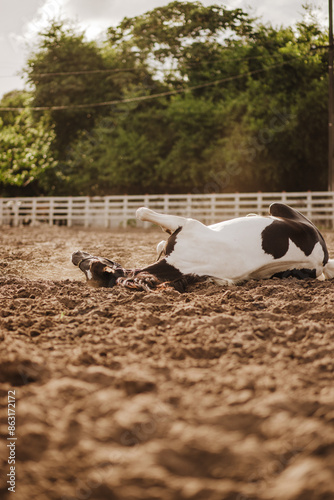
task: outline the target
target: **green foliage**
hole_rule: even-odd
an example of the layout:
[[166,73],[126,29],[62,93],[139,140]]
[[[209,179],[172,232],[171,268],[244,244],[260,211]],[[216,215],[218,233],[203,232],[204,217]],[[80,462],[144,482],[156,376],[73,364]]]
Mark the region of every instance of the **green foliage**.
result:
[[[199,2],[174,2],[133,18],[125,18],[119,25],[108,30],[105,43],[87,42],[83,33],[56,20],[41,34],[38,47],[27,63],[27,78],[33,89],[30,93],[12,92],[4,97],[1,106],[25,108],[21,111],[2,112],[0,120],[0,181],[3,193],[96,195],[129,193],[188,192],[326,189],[327,165],[327,59],[325,50],[314,50],[312,46],[328,44],[327,36],[310,15],[294,26],[277,28],[256,22],[240,9],[227,9],[218,5],[204,6]],[[196,87],[186,92],[140,102],[130,99],[168,91],[178,91],[188,87]],[[66,106],[62,110],[29,111],[30,107]],[[89,106],[91,103],[130,100],[111,106]]]
[[51,123],[54,123],[56,137],[55,146],[61,158],[66,156],[68,146],[82,130],[88,131],[92,129],[97,118],[109,110],[105,107],[92,107],[76,108],[75,106],[114,100],[122,98],[125,85],[135,85],[145,77],[144,68],[138,68],[134,72],[120,74],[112,70],[124,68],[124,61],[121,65],[118,56],[111,50],[102,50],[96,43],[85,41],[84,34],[77,33],[75,29],[64,26],[62,22],[52,22],[51,27],[40,35],[40,42],[38,51],[29,59],[27,66],[28,82],[34,86],[32,106],[37,107],[64,106],[69,108],[60,110],[53,110],[49,111]]
[[185,2],[175,1],[165,6],[159,7],[143,15],[132,18],[125,18],[117,27],[108,29],[110,44],[120,46],[126,44],[131,45],[142,58],[151,56],[163,62],[168,57],[174,57],[178,60],[187,57],[192,46],[200,42],[210,43],[219,42],[220,38],[225,35],[227,30],[242,36],[249,34],[252,30],[251,21],[247,14],[240,9],[229,10],[217,5],[206,7],[199,2]]
[[117,119],[107,118],[102,118],[92,133],[83,135],[73,146],[68,163],[71,174],[69,181],[77,192],[81,194],[88,193],[92,195],[105,194],[154,192],[157,188],[157,180],[154,172],[156,163],[160,161],[161,149],[163,142],[163,129],[162,125],[163,111],[158,109],[139,110],[131,108],[119,110]]
[[[111,92],[105,96],[105,90],[98,85],[101,80],[95,73],[71,74],[66,75],[66,72],[91,71],[105,69],[104,59],[94,43],[85,42],[83,34],[77,34],[74,29],[66,28],[61,23],[53,22],[48,30],[41,34],[39,49],[27,62],[28,82],[34,86],[32,105],[36,107],[65,106],[100,101],[102,96],[107,98],[115,95]],[[61,153],[75,137],[78,131],[82,129],[90,129],[94,124],[94,113],[92,109],[70,109],[50,112],[50,119],[55,126],[56,140],[55,146]]]
[[[1,101],[1,106],[5,107],[22,108],[22,109],[28,106],[32,96],[29,92],[14,90],[4,95]],[[6,111],[1,114],[1,122],[4,126],[8,125],[12,125],[15,123],[16,119],[20,114],[19,109],[14,111]]]
[[59,173],[57,170],[57,161],[53,156],[51,150],[52,141],[54,140],[54,133],[52,129],[49,129],[44,119],[38,122],[34,121],[29,110],[27,109],[17,116],[13,124],[0,127],[0,186],[2,186],[5,194],[21,194],[23,193],[33,195],[40,194],[41,192],[50,193],[56,189],[55,183],[59,177]]

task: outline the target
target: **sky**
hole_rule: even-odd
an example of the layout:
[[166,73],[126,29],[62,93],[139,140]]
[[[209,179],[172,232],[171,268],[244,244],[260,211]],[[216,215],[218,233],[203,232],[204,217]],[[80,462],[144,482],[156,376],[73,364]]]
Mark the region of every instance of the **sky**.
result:
[[[81,29],[85,30],[88,39],[98,39],[109,26],[116,25],[125,17],[134,17],[157,7],[168,4],[171,0],[0,0],[0,98],[7,92],[16,89],[23,89],[26,85],[21,75],[25,62],[36,46],[38,32],[49,25],[51,20],[56,17],[74,20]],[[241,8],[253,16],[259,16],[264,23],[270,22],[273,26],[290,25],[302,19],[304,0],[229,0],[221,2],[220,0],[201,0],[204,5],[218,4],[230,8]],[[321,21],[326,27],[328,24],[327,2],[323,0],[313,0],[312,4],[318,12]]]

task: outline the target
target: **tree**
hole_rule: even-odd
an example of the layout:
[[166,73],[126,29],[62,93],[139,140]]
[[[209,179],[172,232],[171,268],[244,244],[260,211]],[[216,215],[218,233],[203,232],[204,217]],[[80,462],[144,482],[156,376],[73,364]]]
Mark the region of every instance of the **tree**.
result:
[[309,25],[303,23],[297,24],[297,30],[287,29],[275,30],[271,27],[259,26],[254,38],[255,51],[260,45],[265,50],[275,50],[277,63],[284,62],[280,67],[254,75],[248,82],[248,89],[235,99],[235,109],[239,116],[234,116],[230,134],[225,139],[223,156],[231,157],[232,153],[240,174],[234,176],[234,184],[238,190],[317,190],[326,189],[327,158],[327,64],[324,52],[311,51],[312,45],[326,45],[326,37],[312,21]]
[[28,108],[15,118],[14,123],[6,126],[0,125],[0,186],[2,195],[28,195],[51,194],[57,190],[62,180],[61,176],[57,170],[57,161],[52,152],[52,143],[54,139],[54,132],[43,119],[36,123],[33,118]]
[[69,173],[69,182],[75,192],[79,194],[87,193],[92,195],[125,193],[132,194],[146,192],[155,192],[160,189],[161,184],[155,172],[155,167],[163,154],[163,147],[165,140],[165,126],[164,107],[160,104],[133,103],[129,105],[118,106],[116,114],[101,118],[95,128],[89,133],[83,133],[73,145],[68,159]]
[[[13,90],[13,91],[6,93],[2,98],[0,102],[0,106],[3,107],[23,108],[28,107],[30,102],[32,98],[32,94],[30,92],[19,90]],[[2,125],[5,126],[14,124],[21,111],[16,109],[12,111],[3,111],[1,114]]]
[[64,106],[65,109],[49,111],[50,121],[54,123],[56,138],[55,147],[62,157],[66,152],[66,148],[76,136],[80,130],[88,130],[92,128],[99,110],[94,107],[75,108],[75,106],[101,102],[111,100],[119,97],[119,90],[113,82],[112,77],[103,71],[113,68],[111,62],[104,58],[96,43],[85,41],[83,33],[77,33],[73,27],[67,27],[64,23],[53,21],[49,29],[40,34],[40,44],[35,54],[28,60],[27,67],[28,82],[34,86],[32,106],[37,107]]
[[[13,94],[7,97],[8,105],[22,107],[60,105],[62,110],[33,111],[25,116],[12,111],[2,114],[4,127],[1,133],[9,134],[4,143],[10,145],[17,133],[23,149],[26,143],[16,120],[28,121],[35,135],[29,139],[29,147],[34,148],[40,133],[44,133],[47,146],[45,175],[38,176],[23,189],[60,194],[115,194],[119,193],[284,190],[325,189],[327,162],[327,64],[325,51],[311,49],[313,45],[327,45],[327,36],[312,18],[287,28],[276,28],[256,22],[240,9],[231,10],[215,5],[207,7],[198,2],[174,2],[131,19],[126,18],[115,28],[109,28],[106,42],[102,45],[86,41],[83,34],[55,20],[41,36],[39,46],[28,62],[28,80],[34,85],[30,95]],[[11,182],[15,176],[10,163],[4,156],[10,174],[6,181]],[[117,100],[114,105],[92,107],[92,104]],[[144,101],[135,101],[139,97],[149,97]]]
[[247,14],[240,9],[229,10],[218,5],[204,6],[199,2],[187,2],[173,1],[167,5],[160,7],[134,18],[126,18],[115,28],[108,28],[109,42],[114,46],[131,45],[132,49],[142,59],[154,58],[163,62],[169,58],[174,58],[178,61],[185,61],[192,47],[204,42],[212,47],[212,43],[221,43],[222,36],[226,39],[233,39],[236,34],[240,37],[249,34],[252,30],[251,20]]

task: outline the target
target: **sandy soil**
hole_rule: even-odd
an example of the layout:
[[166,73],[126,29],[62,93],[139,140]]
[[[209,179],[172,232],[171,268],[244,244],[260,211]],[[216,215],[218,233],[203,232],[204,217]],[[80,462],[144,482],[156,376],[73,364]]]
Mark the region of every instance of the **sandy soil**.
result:
[[[92,289],[87,286],[83,274],[69,262],[72,251],[81,249],[117,260],[129,267],[152,263],[155,257],[155,246],[163,237],[159,230],[119,232],[42,227],[36,228],[0,228],[0,344],[1,434],[0,457],[1,461],[0,498],[20,500],[225,500],[330,500],[334,498],[334,356],[334,282],[283,280],[254,281],[238,286],[195,285],[182,295],[173,290],[144,293],[121,289]],[[7,396],[8,390],[16,390],[16,494],[8,493]],[[334,233],[324,233],[333,257],[334,253]]]

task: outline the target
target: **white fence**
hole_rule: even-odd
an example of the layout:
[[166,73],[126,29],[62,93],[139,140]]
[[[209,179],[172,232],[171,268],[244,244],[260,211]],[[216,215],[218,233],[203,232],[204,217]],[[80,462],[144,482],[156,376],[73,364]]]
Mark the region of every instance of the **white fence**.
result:
[[140,222],[135,219],[135,212],[138,207],[145,206],[158,211],[195,218],[206,224],[210,224],[240,216],[253,212],[260,214],[267,214],[270,203],[277,201],[286,203],[296,208],[313,221],[327,227],[334,227],[334,192],[305,192],[289,193],[245,193],[223,194],[155,195],[144,195],[92,197],[49,197],[27,198],[0,198],[0,225],[7,225],[18,226],[22,224],[36,225],[44,222],[51,226],[55,224],[63,224],[68,226],[79,225],[86,227],[100,226],[105,227],[149,226],[149,224]]

